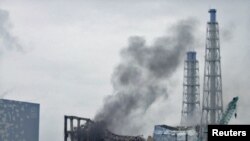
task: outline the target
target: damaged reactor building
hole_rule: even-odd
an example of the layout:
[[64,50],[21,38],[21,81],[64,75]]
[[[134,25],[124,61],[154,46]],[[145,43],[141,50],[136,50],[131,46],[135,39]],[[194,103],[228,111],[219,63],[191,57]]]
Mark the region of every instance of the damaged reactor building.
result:
[[101,122],[95,122],[90,119],[73,116],[65,116],[64,119],[64,141],[146,141],[140,136],[128,136],[118,135],[111,132],[106,128],[105,127],[105,123]]

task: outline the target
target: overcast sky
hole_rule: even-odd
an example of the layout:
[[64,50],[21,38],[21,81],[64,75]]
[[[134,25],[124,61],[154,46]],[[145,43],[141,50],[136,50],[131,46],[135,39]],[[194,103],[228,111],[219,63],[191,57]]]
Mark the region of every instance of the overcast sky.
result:
[[[187,1],[153,0],[90,0],[77,0],[73,1],[67,0],[0,0],[0,7],[0,39],[1,44],[0,77],[0,95],[5,94],[4,98],[40,103],[40,141],[63,140],[63,118],[64,114],[93,118],[95,114],[102,106],[104,97],[112,93],[111,76],[114,69],[120,60],[120,50],[127,46],[128,38],[135,35],[144,36],[148,45],[157,37],[166,33],[168,28],[180,19],[195,18],[198,22],[199,30],[196,35],[201,37],[197,42],[201,46],[197,50],[200,63],[200,83],[202,84],[206,27],[206,23],[209,19],[208,8],[216,8],[218,12],[218,19],[220,26],[222,69],[224,104],[228,103],[234,96],[239,96],[238,119],[232,119],[231,123],[239,124],[250,123],[249,99],[250,69],[250,46],[249,39],[250,11],[249,7],[250,3],[246,0],[238,1],[228,0],[222,3],[215,0],[208,2]],[[149,118],[149,124],[145,126],[145,136],[153,132],[153,125],[158,124],[178,125],[180,121],[182,93],[183,65],[182,64],[169,81],[169,98],[153,105],[149,114],[161,117],[161,120],[155,121],[154,118]],[[6,31],[11,37],[5,35]]]

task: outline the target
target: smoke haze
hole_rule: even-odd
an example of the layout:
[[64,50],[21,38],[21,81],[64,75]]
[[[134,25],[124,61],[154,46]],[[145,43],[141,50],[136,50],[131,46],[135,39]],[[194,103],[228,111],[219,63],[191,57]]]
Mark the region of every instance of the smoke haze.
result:
[[0,9],[0,55],[4,53],[6,49],[7,50],[15,49],[19,51],[21,51],[22,50],[20,45],[17,41],[16,37],[13,36],[10,31],[11,25],[9,21],[9,13],[7,11],[3,10]]
[[[2,68],[2,58],[5,53],[6,52],[11,50],[20,51],[22,52],[23,51],[21,46],[18,42],[15,36],[13,36],[10,30],[11,29],[11,25],[9,19],[9,15],[8,11],[7,11],[0,9],[0,68]],[[0,81],[0,89],[1,87],[0,94],[0,98],[3,98],[9,94],[13,90],[12,88],[8,90],[3,91],[2,84],[2,79]],[[1,79],[3,77],[0,75]]]
[[167,82],[169,78],[173,75],[175,71],[183,60],[184,55],[187,50],[196,46],[195,41],[196,21],[193,19],[181,20],[170,28],[165,36],[160,37],[156,39],[153,45],[147,45],[145,39],[142,37],[137,36],[129,38],[129,45],[121,51],[121,55],[122,61],[115,69],[112,76],[112,81],[114,94],[105,98],[104,105],[100,111],[96,116],[96,121],[105,121],[108,127],[108,129],[116,133],[125,134],[139,134],[145,122],[139,117],[143,117],[145,113],[153,103],[155,103],[160,97],[165,99],[168,97]]

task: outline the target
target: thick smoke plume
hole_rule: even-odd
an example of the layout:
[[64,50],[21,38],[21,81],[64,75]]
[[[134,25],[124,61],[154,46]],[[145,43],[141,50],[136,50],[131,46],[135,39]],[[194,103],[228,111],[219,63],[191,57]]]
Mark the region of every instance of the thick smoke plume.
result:
[[196,24],[195,20],[191,19],[180,21],[171,27],[168,31],[167,35],[157,38],[153,44],[154,45],[147,45],[145,39],[141,37],[131,37],[129,40],[129,45],[121,51],[122,62],[116,67],[112,77],[112,81],[114,92],[114,94],[105,98],[103,108],[96,114],[95,120],[100,121],[104,121],[106,124],[108,129],[116,133],[123,134],[141,134],[139,130],[143,129],[143,124],[148,122],[142,120],[145,112],[149,109],[152,104],[156,102],[160,98],[168,98],[167,83],[168,79],[174,74],[179,65],[183,62],[183,58],[187,49],[196,47],[195,40]]

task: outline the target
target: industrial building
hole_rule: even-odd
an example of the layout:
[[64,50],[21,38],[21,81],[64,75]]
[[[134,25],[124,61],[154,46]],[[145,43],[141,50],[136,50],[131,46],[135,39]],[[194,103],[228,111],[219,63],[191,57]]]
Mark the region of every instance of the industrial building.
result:
[[192,127],[173,127],[165,125],[157,125],[154,127],[153,140],[156,141],[189,141],[194,141],[198,139],[197,136],[198,138],[197,134],[198,128]]
[[39,115],[40,105],[35,103],[31,103],[18,101],[2,99],[0,99],[0,141],[39,141]]
[[105,123],[101,122],[95,122],[87,118],[78,117],[74,116],[64,116],[64,141],[146,141],[140,136],[132,136],[118,135],[114,133],[111,132],[106,128]]
[[206,45],[205,48],[205,57],[203,91],[203,95],[201,111],[200,110],[199,80],[199,71],[198,62],[196,59],[196,51],[187,51],[187,57],[184,64],[183,94],[182,110],[181,121],[181,127],[172,127],[165,125],[156,125],[154,129],[153,137],[154,141],[207,141],[207,124],[227,124],[233,115],[234,113],[236,117],[236,110],[237,104],[239,97],[234,97],[227,107],[225,112],[223,112],[223,101],[222,88],[221,65],[220,47],[219,32],[219,27],[218,23],[216,19],[216,9],[211,9],[208,11],[210,14],[210,19],[207,23]]

